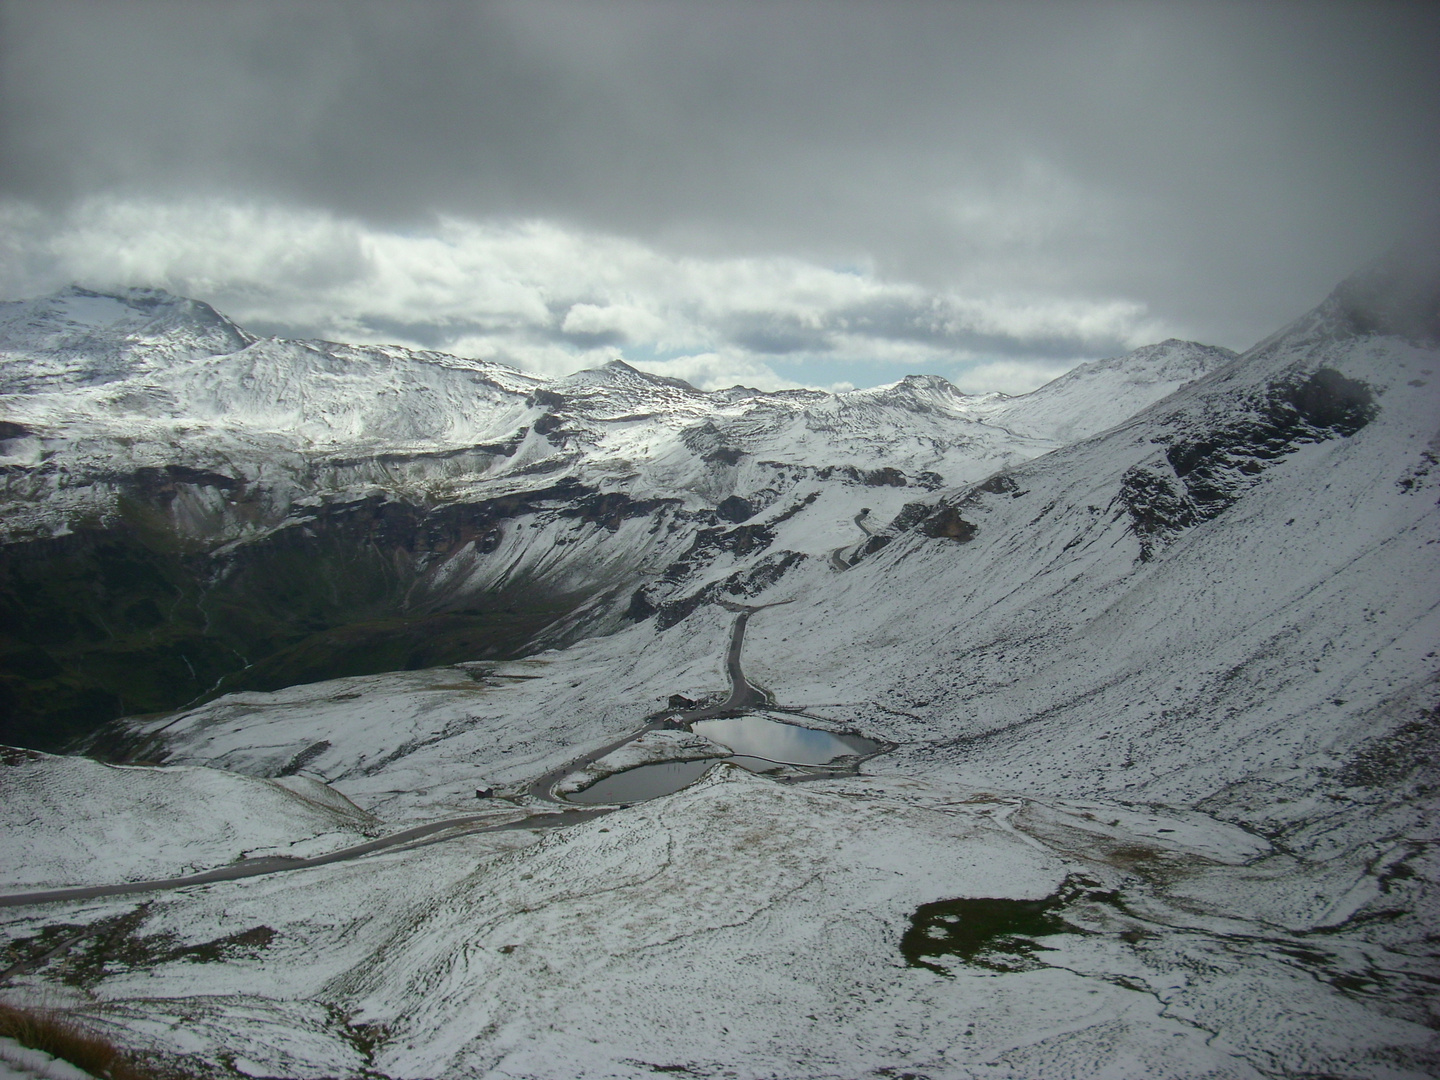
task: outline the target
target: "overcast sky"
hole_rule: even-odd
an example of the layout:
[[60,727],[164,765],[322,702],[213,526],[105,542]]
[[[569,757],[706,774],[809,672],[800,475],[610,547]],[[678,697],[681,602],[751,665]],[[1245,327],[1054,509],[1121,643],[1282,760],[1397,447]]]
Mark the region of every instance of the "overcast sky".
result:
[[706,386],[875,385],[915,371],[942,374],[968,390],[1026,391],[1074,364],[1175,335],[1242,349],[1319,302],[1335,283],[1437,212],[1440,194],[1440,4],[1361,3],[822,2],[388,3],[0,0],[0,295],[22,298],[66,285],[155,285],[207,300],[255,332],[424,345],[557,375],[616,357]]

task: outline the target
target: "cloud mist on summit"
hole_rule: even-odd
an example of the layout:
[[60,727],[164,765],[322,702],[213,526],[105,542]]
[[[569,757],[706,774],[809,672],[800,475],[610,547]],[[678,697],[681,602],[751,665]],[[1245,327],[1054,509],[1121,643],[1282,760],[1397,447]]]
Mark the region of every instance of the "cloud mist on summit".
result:
[[1440,17],[1432,6],[1401,4],[698,4],[59,3],[0,5],[0,291],[29,296],[67,284],[156,285],[206,299],[260,331],[436,347],[556,375],[618,356],[704,386],[865,385],[930,371],[970,389],[1026,390],[1080,361],[1175,335],[1240,348],[1314,304],[1334,282],[1432,213],[1440,177]]

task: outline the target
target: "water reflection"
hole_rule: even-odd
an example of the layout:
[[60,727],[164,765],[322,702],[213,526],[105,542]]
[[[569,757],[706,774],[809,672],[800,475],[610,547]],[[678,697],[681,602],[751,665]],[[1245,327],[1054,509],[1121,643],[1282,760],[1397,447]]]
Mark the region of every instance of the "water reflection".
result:
[[610,775],[583,789],[564,796],[568,802],[591,804],[624,804],[641,802],[677,791],[697,779],[718,760],[714,758],[691,761],[669,761],[640,766]]
[[837,734],[780,722],[765,717],[753,716],[696,721],[692,726],[694,731],[732,750],[735,754],[795,765],[820,765],[848,756],[862,756],[877,752],[881,744],[859,736]]
[[879,750],[882,744],[856,735],[842,735],[775,721],[761,716],[745,716],[694,722],[692,729],[733,752],[733,757],[683,761],[668,761],[643,765],[607,776],[582,790],[565,796],[566,801],[587,804],[634,804],[672,793],[695,781],[721,759],[760,774],[776,770],[782,765],[822,765],[844,757],[869,755]]

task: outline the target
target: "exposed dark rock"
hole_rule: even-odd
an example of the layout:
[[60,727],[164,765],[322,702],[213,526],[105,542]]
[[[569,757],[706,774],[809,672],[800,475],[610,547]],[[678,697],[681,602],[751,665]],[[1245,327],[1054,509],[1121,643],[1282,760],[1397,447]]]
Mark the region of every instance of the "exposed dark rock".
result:
[[876,470],[864,470],[846,464],[845,466],[827,466],[814,471],[817,479],[826,480],[841,476],[870,487],[904,487],[909,485],[903,471],[887,466]]
[[515,454],[530,428],[523,425],[508,439],[497,442],[437,451],[412,451],[374,454],[361,457],[330,459],[324,464],[332,467],[344,468],[373,463],[398,464],[433,461],[450,461],[483,454],[493,456],[510,457]]
[[905,504],[888,527],[891,532],[905,532],[914,528],[937,510],[937,504],[917,501]]
[[626,612],[626,617],[632,621],[641,621],[655,614],[658,609],[649,599],[646,594],[646,589],[642,586],[632,594],[631,600]]
[[727,528],[704,529],[697,534],[691,548],[684,555],[684,560],[712,557],[722,551],[744,556],[767,548],[774,540],[774,531],[769,525],[762,523]]
[[635,500],[623,492],[596,492],[575,501],[572,505],[561,510],[561,516],[576,517],[583,521],[599,524],[612,532],[616,531],[625,520],[648,517],[665,505],[679,505],[679,500],[669,499]]
[[558,430],[564,424],[564,419],[552,413],[544,413],[534,421],[533,428],[536,434],[547,435]]
[[1018,486],[1011,477],[1003,473],[998,473],[976,486],[975,491],[996,495],[1014,493]]
[[332,746],[328,740],[320,740],[295,755],[277,775],[283,777],[293,776],[297,774],[308,764],[320,756]]
[[860,548],[853,560],[857,561],[861,558],[876,553],[893,542],[895,536],[885,533],[871,535]]
[[1350,379],[1333,369],[1321,368],[1302,381],[1285,383],[1276,388],[1276,399],[1293,407],[1302,419],[1315,430],[1308,434],[1318,437],[1350,436],[1362,428],[1379,412],[1372,391],[1364,382]]
[[16,422],[0,420],[0,441],[4,441],[21,438],[32,434],[29,428]]
[[162,468],[144,467],[136,470],[128,479],[128,486],[145,497],[165,501],[173,499],[181,484],[216,488],[229,492],[237,491],[245,486],[244,481],[206,470],[171,464]]
[[924,520],[920,527],[922,534],[932,538],[946,538],[962,543],[970,541],[978,532],[977,526],[963,519],[956,508],[947,505],[941,507],[938,511]]
[[784,551],[770,554],[749,569],[737,571],[722,581],[711,583],[692,595],[660,603],[656,623],[657,629],[664,631],[679,623],[701,607],[718,599],[723,595],[730,597],[753,597],[773,585],[791,568],[807,558],[802,552]]
[[758,594],[776,583],[790,569],[808,557],[801,552],[783,551],[770,554],[750,568],[732,574],[723,581],[722,587],[730,596],[750,597]]
[[527,406],[547,409],[553,411],[559,411],[565,407],[567,400],[564,395],[550,390],[541,388],[537,389],[527,396],[526,401]]
[[794,504],[772,520],[771,525],[777,525],[789,520],[816,501],[819,496],[820,491],[812,491],[802,500]]
[[744,452],[738,449],[729,447],[719,447],[703,455],[701,459],[709,463],[720,463],[731,466],[738,465],[741,459],[745,456]]
[[510,439],[499,443],[477,444],[474,450],[498,456],[511,457],[516,453],[520,445],[530,430],[528,426],[521,426]]
[[727,445],[723,434],[713,421],[707,419],[704,423],[688,428],[681,433],[681,440],[686,447],[707,463],[718,463],[732,466],[737,465],[745,455],[743,451]]
[[1163,458],[1132,467],[1123,476],[1117,499],[1128,512],[1141,546],[1141,560],[1149,560],[1174,533],[1217,516],[1242,496],[1266,468],[1306,444],[1355,434],[1379,411],[1370,388],[1331,369],[1322,368],[1306,375],[1296,375],[1269,385],[1259,398],[1205,429],[1175,435],[1168,439]]
[[907,487],[907,480],[905,476],[900,470],[887,466],[877,470],[866,471],[862,473],[862,480],[868,486],[876,487],[880,486],[897,487]]
[[665,631],[682,621],[705,604],[712,602],[718,590],[713,584],[689,596],[674,600],[667,600],[659,605],[656,621],[656,628],[661,631]]
[[1136,466],[1127,471],[1122,478],[1118,499],[1130,515],[1132,529],[1140,543],[1140,557],[1143,562],[1152,559],[1159,544],[1169,535],[1198,523],[1202,519],[1181,482],[1171,470],[1158,463],[1151,466]]
[[738,524],[746,520],[754,515],[755,509],[749,501],[737,495],[731,495],[721,502],[716,510],[717,516],[723,520]]

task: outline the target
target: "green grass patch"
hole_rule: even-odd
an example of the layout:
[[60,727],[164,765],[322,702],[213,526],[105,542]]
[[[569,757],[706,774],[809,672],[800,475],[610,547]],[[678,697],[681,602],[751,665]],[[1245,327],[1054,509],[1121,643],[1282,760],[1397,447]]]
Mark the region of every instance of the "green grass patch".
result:
[[1054,935],[1090,932],[1063,917],[1066,910],[1080,902],[1097,902],[1119,907],[1118,894],[1100,889],[1096,881],[1072,874],[1055,894],[1041,899],[962,898],[929,903],[917,908],[899,945],[908,966],[924,968],[950,977],[953,961],[998,972],[1016,972],[1042,967],[1036,955],[1048,949],[1040,940]]

